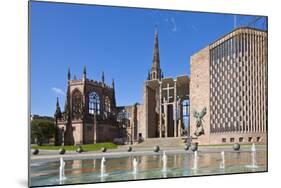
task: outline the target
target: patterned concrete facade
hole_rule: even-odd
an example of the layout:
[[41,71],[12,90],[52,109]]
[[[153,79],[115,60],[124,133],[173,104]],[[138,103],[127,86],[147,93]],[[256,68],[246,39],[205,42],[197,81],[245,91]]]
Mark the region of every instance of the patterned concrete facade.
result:
[[[204,124],[205,134],[197,139],[200,144],[217,144],[232,143],[236,142],[241,143],[266,143],[267,139],[267,53],[267,32],[249,28],[239,28],[221,38],[207,47],[192,56],[190,65],[191,69],[191,82],[190,86],[191,102],[191,110],[200,109],[206,106],[208,112],[204,118]],[[195,118],[191,115],[191,134],[196,128],[194,125]]]

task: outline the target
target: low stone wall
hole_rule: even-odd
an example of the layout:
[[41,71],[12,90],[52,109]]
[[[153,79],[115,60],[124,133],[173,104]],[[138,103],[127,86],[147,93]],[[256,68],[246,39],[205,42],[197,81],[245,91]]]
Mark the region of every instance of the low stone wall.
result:
[[114,138],[118,138],[120,134],[118,133],[120,133],[120,129],[118,127],[106,124],[99,124],[97,127],[97,142],[113,142]]

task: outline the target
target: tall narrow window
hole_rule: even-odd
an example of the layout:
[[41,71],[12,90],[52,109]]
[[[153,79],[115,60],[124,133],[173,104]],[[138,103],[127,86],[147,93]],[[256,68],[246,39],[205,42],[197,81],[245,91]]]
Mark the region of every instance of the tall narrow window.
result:
[[82,113],[82,96],[81,92],[77,89],[75,90],[74,91],[72,95],[72,116],[74,119],[78,119]]
[[186,99],[182,101],[182,107],[183,123],[185,128],[188,128],[189,124],[189,100]]
[[111,112],[111,107],[110,98],[107,96],[105,96],[104,103],[105,111],[107,112]]
[[91,92],[89,95],[89,114],[93,114],[91,115],[95,114],[93,113],[100,114],[100,99],[97,93],[95,92]]

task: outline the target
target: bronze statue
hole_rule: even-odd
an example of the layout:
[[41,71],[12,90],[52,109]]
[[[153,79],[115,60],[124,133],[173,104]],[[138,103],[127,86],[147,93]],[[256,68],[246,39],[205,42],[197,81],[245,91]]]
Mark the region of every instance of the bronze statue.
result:
[[204,131],[202,123],[203,120],[204,122],[203,117],[206,115],[207,111],[206,107],[204,107],[201,113],[200,113],[196,111],[193,112],[193,115],[196,119],[196,129],[194,133],[194,135],[196,135],[198,137],[204,134]]

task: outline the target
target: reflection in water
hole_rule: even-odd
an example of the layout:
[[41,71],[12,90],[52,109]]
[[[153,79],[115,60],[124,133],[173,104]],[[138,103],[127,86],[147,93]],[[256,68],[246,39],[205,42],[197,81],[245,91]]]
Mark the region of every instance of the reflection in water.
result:
[[137,174],[138,168],[138,163],[135,157],[133,160],[133,174]]
[[162,157],[163,164],[162,171],[163,172],[165,172],[163,173],[167,172],[167,156],[165,150]]
[[64,184],[64,180],[66,179],[65,176],[65,163],[62,157],[60,159],[59,176],[59,184]]
[[[117,181],[136,179],[145,179],[169,177],[191,176],[209,174],[233,173],[259,171],[266,171],[267,167],[266,161],[267,161],[266,151],[257,151],[253,152],[226,152],[208,153],[200,152],[200,155],[196,152],[192,153],[172,154],[166,155],[166,165],[163,160],[164,155],[159,154],[143,156],[135,156],[115,158],[108,158],[102,162],[102,159],[66,160],[64,168],[67,178],[61,184],[85,183],[90,182]],[[59,160],[52,162],[31,162],[31,186],[50,185],[55,185],[59,184],[60,168],[61,164]],[[134,172],[134,165],[133,163],[134,157],[137,162],[135,164],[137,168],[137,173],[132,173],[132,169]],[[254,164],[257,168],[250,168],[246,167]]]
[[225,168],[225,154],[223,150],[221,153],[221,159],[220,168],[223,169]]
[[198,162],[198,153],[196,150],[194,153],[194,154],[193,168],[192,169],[194,170],[194,174],[197,174]]
[[101,181],[103,182],[104,181],[104,177],[108,176],[107,175],[106,172],[106,168],[105,161],[106,163],[105,157],[102,157],[101,161],[100,172]]
[[251,168],[258,168],[256,160],[256,150],[255,145],[253,142],[251,149],[251,162],[252,160],[251,165],[247,165],[246,167]]

